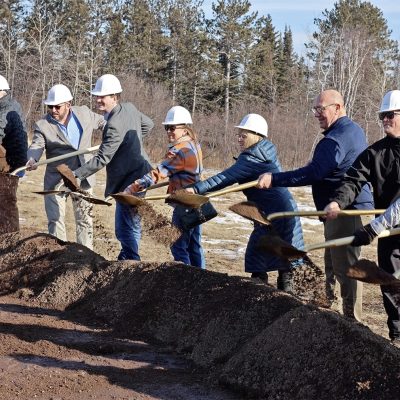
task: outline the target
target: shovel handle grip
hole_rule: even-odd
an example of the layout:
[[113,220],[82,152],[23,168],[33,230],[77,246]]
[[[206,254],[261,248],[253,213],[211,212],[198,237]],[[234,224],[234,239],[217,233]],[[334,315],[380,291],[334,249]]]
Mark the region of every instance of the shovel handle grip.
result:
[[[272,213],[267,216],[267,221],[271,221],[275,219],[288,217],[299,216],[326,216],[328,212],[322,211],[317,211],[312,210],[308,211],[294,211],[280,212]],[[344,210],[337,212],[338,216],[345,216],[370,215],[381,214],[385,212],[385,209],[372,209],[370,210]]]
[[209,198],[216,197],[222,195],[239,191],[247,189],[256,186],[258,182],[258,180],[254,180],[256,181],[253,181],[242,184],[227,188],[210,193],[204,195]]
[[[83,149],[68,153],[58,156],[40,161],[35,164],[38,166],[43,165],[58,161],[82,154],[85,154],[97,151],[101,145],[97,145],[92,147]],[[26,165],[15,170],[11,173],[11,175],[15,175],[19,172],[26,170],[28,168]]]
[[[306,252],[319,249],[337,247],[351,244],[354,239],[354,236],[348,236],[350,237],[346,237],[332,240],[308,246],[305,246],[305,250]],[[378,238],[382,238],[390,236],[399,235],[400,233],[400,228],[394,228],[394,229],[382,231],[377,237]]]

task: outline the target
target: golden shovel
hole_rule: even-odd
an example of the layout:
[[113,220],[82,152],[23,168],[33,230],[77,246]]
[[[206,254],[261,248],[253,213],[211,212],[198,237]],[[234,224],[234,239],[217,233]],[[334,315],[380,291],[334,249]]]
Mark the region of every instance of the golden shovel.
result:
[[[323,217],[328,214],[324,211],[311,210],[309,211],[287,211],[272,213],[266,216],[260,212],[256,204],[250,201],[242,201],[244,202],[237,203],[229,207],[230,210],[241,216],[254,222],[258,222],[262,224],[268,225],[275,219],[292,217],[296,216],[303,217]],[[343,210],[338,212],[337,216],[373,215],[381,214],[387,210],[384,209],[374,209],[370,210]]]
[[[34,165],[38,166],[45,165],[54,162],[63,160],[74,156],[91,153],[96,151],[99,149],[100,145],[99,145],[88,148],[82,149],[72,152],[68,153],[58,156],[39,161]],[[15,175],[19,172],[26,170],[29,166],[24,166],[14,170],[11,174],[11,175]]]
[[84,200],[90,203],[100,205],[105,205],[110,206],[113,204],[108,201],[91,195],[86,192],[82,191],[83,192],[74,192],[67,190],[49,190],[45,191],[36,191],[32,193],[43,195],[60,194],[73,194],[76,196],[78,196]]
[[208,202],[210,198],[219,196],[230,193],[236,192],[250,188],[255,186],[258,184],[258,180],[247,182],[247,183],[236,185],[203,195],[189,193],[184,190],[179,190],[165,199],[167,203],[176,203],[195,208],[197,208]]
[[[155,200],[166,199],[169,195],[169,194],[146,196],[141,197],[141,196],[129,194],[124,192],[120,192],[115,194],[111,194],[110,197],[114,198],[117,201],[123,204],[134,206],[138,206],[146,204],[146,201],[151,200]],[[160,182],[156,184],[150,186],[141,192],[137,192],[137,194],[145,194],[147,191],[166,186],[169,184],[169,180],[164,182]]]
[[[354,236],[350,236],[310,245],[304,247],[304,249],[299,249],[295,247],[283,240],[275,237],[264,236],[260,238],[258,245],[259,250],[267,252],[286,259],[300,258],[307,255],[308,252],[319,249],[339,247],[341,246],[350,245],[354,239]],[[396,229],[386,230],[377,235],[377,239],[400,234],[400,228],[394,228]]]

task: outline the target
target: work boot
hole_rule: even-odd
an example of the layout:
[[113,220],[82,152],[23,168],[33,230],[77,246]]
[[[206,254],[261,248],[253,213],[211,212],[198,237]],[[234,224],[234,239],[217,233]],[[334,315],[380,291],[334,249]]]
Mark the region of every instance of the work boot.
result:
[[278,271],[277,286],[278,289],[286,292],[290,292],[293,293],[294,291],[293,278],[293,272],[291,271]]
[[268,283],[268,276],[267,272],[254,272],[251,274],[251,278],[255,279],[259,279],[260,280],[264,283]]

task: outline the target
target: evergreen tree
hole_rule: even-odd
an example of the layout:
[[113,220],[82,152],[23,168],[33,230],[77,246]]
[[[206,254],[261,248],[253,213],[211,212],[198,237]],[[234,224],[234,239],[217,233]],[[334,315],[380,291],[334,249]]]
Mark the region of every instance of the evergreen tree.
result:
[[254,23],[258,13],[250,13],[250,4],[248,0],[219,0],[212,5],[214,17],[209,23],[209,31],[213,38],[215,55],[219,62],[221,69],[220,73],[223,78],[221,81],[223,104],[225,119],[225,133],[227,132],[229,121],[229,113],[232,100],[240,94],[244,80],[242,76],[243,67],[247,64],[247,60],[250,55],[249,50],[253,40],[254,30]]
[[268,104],[275,103],[276,93],[275,51],[278,45],[278,35],[272,23],[272,19],[269,14],[268,16],[259,18],[256,22],[255,27],[255,40],[253,46],[249,49],[250,53],[246,74],[246,89],[248,94]]

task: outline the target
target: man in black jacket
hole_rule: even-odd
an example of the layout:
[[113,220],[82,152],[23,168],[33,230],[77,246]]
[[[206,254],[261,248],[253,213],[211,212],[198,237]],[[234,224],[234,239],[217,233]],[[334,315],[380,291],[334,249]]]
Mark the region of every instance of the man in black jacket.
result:
[[[345,208],[352,202],[366,182],[371,182],[373,189],[375,207],[380,209],[390,207],[388,206],[400,196],[400,90],[393,90],[385,94],[380,109],[379,118],[382,122],[386,137],[369,146],[356,160],[344,176],[342,184],[336,191],[330,202],[325,208],[330,219],[336,218],[338,210]],[[400,236],[393,236],[378,240],[378,263],[381,268],[392,274],[400,273]],[[384,286],[381,287],[384,305],[388,318],[389,337],[393,341],[400,342],[400,307],[394,303],[393,299]],[[355,247],[371,242],[376,234],[364,227],[359,230],[353,243]]]
[[19,103],[10,96],[9,92],[10,88],[6,79],[0,74],[0,145],[6,150],[6,159],[10,172],[25,165],[27,161],[27,135],[24,123],[21,107]]

